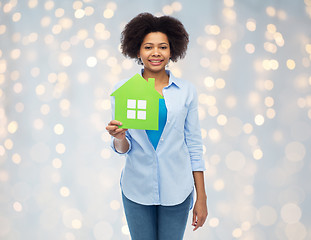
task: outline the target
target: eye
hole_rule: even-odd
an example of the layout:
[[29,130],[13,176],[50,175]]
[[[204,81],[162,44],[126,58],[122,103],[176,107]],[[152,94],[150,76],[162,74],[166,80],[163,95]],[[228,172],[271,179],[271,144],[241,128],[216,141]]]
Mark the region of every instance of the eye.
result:
[[167,46],[162,46],[161,49],[167,49]]
[[151,48],[151,46],[145,46],[144,49],[150,50]]

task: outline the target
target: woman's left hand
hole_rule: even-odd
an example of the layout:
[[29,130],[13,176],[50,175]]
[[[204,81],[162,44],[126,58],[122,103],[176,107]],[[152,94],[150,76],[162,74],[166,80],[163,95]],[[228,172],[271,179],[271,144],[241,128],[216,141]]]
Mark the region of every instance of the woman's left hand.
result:
[[207,217],[208,213],[206,199],[197,199],[194,206],[193,211],[193,215],[192,226],[194,226],[194,227],[193,231],[197,230],[200,227],[202,227]]

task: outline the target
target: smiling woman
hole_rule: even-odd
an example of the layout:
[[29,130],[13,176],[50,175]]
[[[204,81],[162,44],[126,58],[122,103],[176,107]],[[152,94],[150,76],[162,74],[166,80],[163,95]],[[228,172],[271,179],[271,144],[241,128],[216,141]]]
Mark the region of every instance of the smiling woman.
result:
[[[112,137],[112,147],[117,153],[126,155],[126,162],[121,179],[122,198],[125,212],[132,240],[179,240],[183,238],[189,211],[193,204],[193,194],[195,186],[197,197],[193,209],[192,224],[195,230],[203,226],[207,215],[206,197],[203,172],[205,168],[204,161],[202,157],[202,142],[198,114],[198,103],[196,89],[190,82],[176,78],[170,71],[165,69],[170,60],[175,61],[185,56],[188,43],[188,34],[179,20],[168,16],[156,17],[148,13],[143,13],[134,18],[126,25],[121,38],[121,48],[123,54],[138,61],[143,67],[141,74],[146,81],[150,78],[155,79],[155,88],[163,97],[159,102],[159,121],[158,130],[149,130],[143,131],[135,129],[124,129],[119,121],[114,119],[115,114],[106,128]],[[121,81],[115,86],[116,90],[126,82]],[[113,97],[111,101],[113,110],[116,101]]]

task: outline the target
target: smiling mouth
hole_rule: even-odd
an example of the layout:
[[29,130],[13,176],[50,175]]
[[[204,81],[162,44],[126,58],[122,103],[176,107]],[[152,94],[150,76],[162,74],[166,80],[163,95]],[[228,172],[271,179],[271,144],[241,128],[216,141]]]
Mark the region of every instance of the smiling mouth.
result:
[[152,63],[158,63],[163,62],[163,60],[148,60]]

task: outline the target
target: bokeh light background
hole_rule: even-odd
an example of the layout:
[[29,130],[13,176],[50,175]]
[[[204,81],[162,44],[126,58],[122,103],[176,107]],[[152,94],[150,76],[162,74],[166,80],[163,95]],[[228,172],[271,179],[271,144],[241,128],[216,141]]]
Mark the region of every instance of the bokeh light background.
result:
[[175,75],[192,81],[197,87],[199,95],[199,111],[206,164],[206,188],[209,198],[209,217],[204,227],[193,233],[190,225],[191,213],[185,236],[186,240],[219,239],[241,239],[245,240],[288,239],[296,240],[311,239],[310,177],[311,117],[311,0],[267,0],[137,1],[99,1],[13,0],[0,2],[0,240],[87,240],[115,240],[130,239],[122,207],[119,184],[120,173],[125,161],[110,150],[110,137],[104,129],[110,120],[111,108],[109,95],[114,84],[121,79],[128,78],[140,71],[140,66],[131,60],[123,57],[119,50],[120,34],[126,22],[139,13],[147,11],[157,15],[165,14],[180,18],[190,34],[190,43],[187,58],[168,67]]

